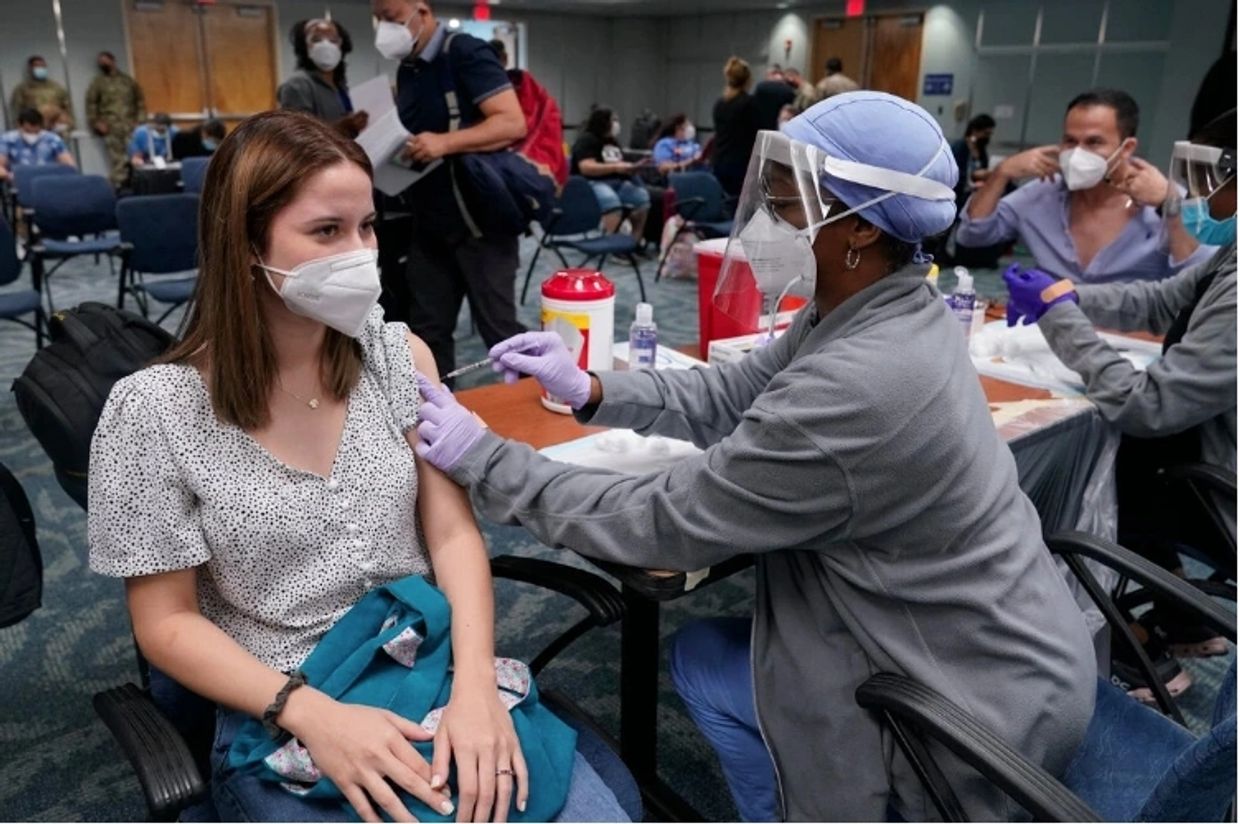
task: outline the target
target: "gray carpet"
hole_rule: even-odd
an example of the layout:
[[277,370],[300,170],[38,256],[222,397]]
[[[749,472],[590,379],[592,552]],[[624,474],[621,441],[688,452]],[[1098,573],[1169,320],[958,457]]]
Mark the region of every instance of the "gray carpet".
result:
[[[10,392],[0,392],[0,460],[14,471],[33,502],[45,564],[44,607],[20,625],[0,632],[0,820],[140,820],[146,816],[136,781],[90,706],[92,693],[137,677],[121,582],[93,575],[87,568],[84,514],[57,486],[47,460],[21,420]],[[661,682],[659,741],[662,776],[710,820],[731,820],[736,816],[713,754],[688,719],[664,672]],[[617,732],[619,636],[615,629],[594,632],[576,643],[544,672],[542,685],[567,692],[613,732]],[[507,582],[497,583],[499,651],[527,659],[577,618],[577,611],[564,599]],[[688,281],[653,282],[653,262],[642,264],[662,344],[677,346],[697,342],[696,283]],[[753,604],[751,572],[680,599],[664,610],[664,637],[687,620],[701,616],[746,614]],[[113,301],[115,279],[106,265],[84,260],[68,266],[52,280],[58,306],[70,306],[87,299]],[[482,524],[491,552],[539,556],[589,567],[571,555],[542,549],[522,529]],[[33,353],[33,335],[11,324],[0,324],[0,385],[7,387]],[[635,279],[627,265],[607,266],[617,286],[617,330],[623,337],[638,297]],[[465,364],[484,356],[483,345],[471,334],[466,310],[458,327],[458,361]],[[1201,704],[1193,713],[1201,719],[1220,669],[1212,662],[1189,697]],[[532,327],[539,323],[535,289],[527,306],[521,308],[521,318]],[[489,371],[480,371],[461,380],[462,388],[495,379]],[[550,271],[552,258],[541,259],[535,283]],[[988,290],[1001,287],[993,275],[986,280]],[[532,249],[527,241],[521,259],[527,263]],[[175,328],[179,312],[165,323]]]

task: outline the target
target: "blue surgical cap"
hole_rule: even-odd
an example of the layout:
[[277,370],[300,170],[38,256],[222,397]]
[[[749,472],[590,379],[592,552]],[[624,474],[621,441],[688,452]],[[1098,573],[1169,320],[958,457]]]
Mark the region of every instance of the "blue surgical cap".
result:
[[[959,174],[956,162],[947,147],[940,126],[923,108],[896,96],[876,91],[860,91],[835,95],[813,106],[784,125],[781,131],[790,138],[816,147],[833,157],[916,175],[931,162],[922,176],[954,188]],[[899,193],[859,211],[861,216],[888,234],[907,242],[913,243],[948,230],[957,215],[955,201],[933,201]],[[851,208],[883,194],[884,190],[851,182],[823,172],[819,183]]]

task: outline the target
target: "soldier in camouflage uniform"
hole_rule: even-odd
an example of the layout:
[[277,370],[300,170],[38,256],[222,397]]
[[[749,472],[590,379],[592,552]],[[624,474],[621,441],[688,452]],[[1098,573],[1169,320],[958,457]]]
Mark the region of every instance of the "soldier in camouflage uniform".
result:
[[27,62],[27,69],[25,78],[13,91],[10,110],[14,115],[29,109],[36,109],[43,115],[45,128],[53,130],[62,135],[74,127],[70,99],[64,87],[49,78],[46,60],[40,56],[31,56]]
[[95,133],[103,137],[112,163],[111,179],[114,185],[121,186],[128,177],[128,163],[127,146],[135,126],[146,119],[146,107],[142,90],[133,78],[118,69],[114,55],[105,51],[98,55],[98,64],[101,74],[94,79],[86,93],[86,108],[88,122]]

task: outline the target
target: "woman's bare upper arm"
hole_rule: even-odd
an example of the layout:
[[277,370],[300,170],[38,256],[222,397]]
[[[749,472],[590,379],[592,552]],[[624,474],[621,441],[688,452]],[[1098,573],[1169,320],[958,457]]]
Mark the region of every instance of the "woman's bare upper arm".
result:
[[185,613],[199,614],[197,595],[197,568],[125,578],[126,598],[135,632],[139,637],[144,630],[173,615]]

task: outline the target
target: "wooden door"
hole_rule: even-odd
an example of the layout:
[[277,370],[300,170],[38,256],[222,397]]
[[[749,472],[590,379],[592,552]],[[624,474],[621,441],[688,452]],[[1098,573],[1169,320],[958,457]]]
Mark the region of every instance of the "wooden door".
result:
[[826,18],[816,20],[812,54],[812,63],[809,74],[815,84],[825,76],[825,62],[832,57],[839,57],[843,64],[843,74],[859,82],[863,76],[865,60],[865,22],[863,18]]
[[225,120],[237,120],[275,107],[276,76],[274,46],[274,10],[265,4],[222,4],[202,8],[203,39],[206,50],[206,71],[211,106],[216,115]]
[[180,118],[202,116],[208,108],[201,53],[198,19],[193,7],[183,2],[137,2],[126,0],[124,5],[133,75],[143,89],[148,112],[164,112]]
[[912,101],[917,100],[922,36],[922,16],[918,14],[905,14],[873,17],[871,45],[869,52],[867,88],[887,92]]

